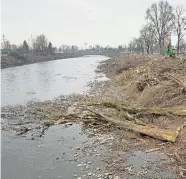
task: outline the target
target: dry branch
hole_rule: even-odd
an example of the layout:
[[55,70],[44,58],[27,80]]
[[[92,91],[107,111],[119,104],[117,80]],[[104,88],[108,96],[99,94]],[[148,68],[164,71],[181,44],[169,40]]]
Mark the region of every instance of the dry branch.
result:
[[90,106],[101,105],[105,107],[115,108],[116,110],[120,111],[124,111],[126,112],[124,117],[125,117],[129,120],[135,119],[134,117],[129,114],[148,114],[163,115],[171,115],[169,114],[180,116],[186,116],[186,108],[136,108],[130,107],[125,104],[123,104],[118,102],[106,101],[102,101],[104,102],[96,103],[89,103],[88,105]]
[[105,116],[102,114],[91,110],[91,109],[88,108],[86,109],[93,113],[101,120],[105,122],[109,122],[113,124],[114,125],[118,125],[122,127],[124,129],[128,129],[133,131],[136,132],[152,137],[156,139],[162,140],[164,141],[175,142],[177,137],[179,133],[178,130],[168,130],[156,128],[147,126],[143,126],[135,124],[130,121],[123,121],[115,119],[110,118]]

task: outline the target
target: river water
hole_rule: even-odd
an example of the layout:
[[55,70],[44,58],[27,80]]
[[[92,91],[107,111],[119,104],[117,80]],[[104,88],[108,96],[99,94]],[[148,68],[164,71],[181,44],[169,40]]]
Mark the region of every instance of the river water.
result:
[[38,101],[50,100],[60,95],[67,95],[72,93],[76,93],[81,94],[86,93],[88,83],[97,80],[103,80],[107,79],[102,74],[101,76],[95,73],[95,70],[99,62],[108,59],[108,57],[102,56],[88,56],[84,57],[50,61],[32,64],[28,65],[9,68],[2,70],[1,75],[1,94],[2,98],[0,104],[5,105],[24,104],[30,101]]
[[[56,125],[49,128],[43,138],[32,140],[28,140],[22,136],[16,136],[14,131],[9,129],[7,130],[2,130],[2,179],[34,179],[38,178],[43,179],[52,179],[63,178],[67,179],[76,178],[83,175],[82,170],[77,165],[83,161],[90,160],[91,156],[85,156],[76,161],[73,161],[76,154],[76,147],[78,147],[88,140],[86,135],[82,133],[81,125],[74,124],[74,125],[66,127],[63,125]],[[86,57],[66,59],[39,63],[3,69],[1,75],[1,94],[2,100],[1,102],[2,106],[10,105],[25,104],[30,101],[36,100],[38,101],[51,100],[60,95],[67,95],[73,93],[83,94],[87,92],[89,83],[98,80],[98,81],[108,79],[102,74],[96,74],[95,70],[99,62],[108,59],[108,57],[102,56],[86,56]],[[100,166],[100,162],[94,164]],[[87,174],[88,168],[83,174]],[[7,120],[2,120],[1,123],[2,123]],[[91,171],[96,169],[90,169]]]

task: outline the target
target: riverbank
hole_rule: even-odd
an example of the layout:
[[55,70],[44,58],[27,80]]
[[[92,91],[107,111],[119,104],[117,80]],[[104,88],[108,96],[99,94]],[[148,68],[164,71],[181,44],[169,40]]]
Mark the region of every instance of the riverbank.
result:
[[[186,130],[184,125],[186,121],[185,113],[186,103],[185,90],[184,86],[185,72],[184,61],[177,59],[171,59],[159,56],[146,56],[126,54],[109,60],[102,62],[97,71],[104,72],[111,80],[104,82],[99,82],[90,84],[91,88],[88,96],[79,95],[61,96],[52,101],[30,103],[25,106],[9,106],[2,108],[2,118],[9,119],[9,126],[5,125],[2,126],[4,131],[11,129],[19,136],[24,136],[28,139],[35,140],[44,136],[50,128],[50,126],[61,125],[69,126],[74,124],[78,124],[82,126],[84,132],[88,134],[93,141],[77,149],[76,158],[82,156],[80,154],[100,156],[98,160],[104,161],[102,170],[105,171],[96,175],[96,169],[86,174],[83,178],[122,178],[175,178],[185,176],[185,148]],[[151,127],[153,130],[157,128],[157,133],[162,129],[173,131],[179,127],[178,136],[174,142],[166,142],[162,139],[154,138],[154,136],[144,135],[143,131],[136,131],[132,132],[130,127],[119,125],[114,125],[111,121],[119,121],[123,121],[128,124]],[[151,110],[158,108],[169,109],[163,111]],[[139,113],[140,109],[148,109],[145,114],[144,112]],[[183,112],[178,114],[178,109]],[[109,121],[105,119],[114,119]],[[84,163],[78,165],[84,166]],[[174,109],[170,113],[170,109]]]
[[24,55],[16,53],[12,53],[9,55],[5,56],[1,56],[1,69],[13,67],[18,66],[26,65],[40,62],[44,62],[53,60],[62,59],[72,58],[81,57],[85,55],[83,54],[62,54],[48,55],[44,55],[26,54]]
[[1,69],[13,67],[17,66],[21,66],[35,63],[42,62],[50,61],[55,60],[62,59],[73,58],[82,57],[88,55],[101,55],[105,56],[112,57],[116,55],[116,52],[99,52],[101,53],[95,52],[87,52],[69,53],[59,53],[43,55],[39,54],[38,55],[34,54],[22,54],[15,52],[13,52],[6,56],[1,56]]

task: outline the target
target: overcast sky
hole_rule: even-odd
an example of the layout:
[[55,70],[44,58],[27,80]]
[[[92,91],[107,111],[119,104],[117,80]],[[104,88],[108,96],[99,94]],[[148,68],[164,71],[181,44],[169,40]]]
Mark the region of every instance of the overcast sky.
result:
[[[147,9],[156,0],[2,0],[2,18],[2,34],[5,34],[12,44],[20,44],[24,40],[28,40],[31,36],[35,36],[39,34],[44,33],[47,37],[54,45],[58,46],[63,44],[83,46],[86,42],[90,45],[95,45],[95,44],[115,46],[121,44],[126,44],[134,37],[138,37],[141,26],[145,23],[144,17]],[[173,6],[180,4],[183,4],[186,8],[186,0],[169,0]]]

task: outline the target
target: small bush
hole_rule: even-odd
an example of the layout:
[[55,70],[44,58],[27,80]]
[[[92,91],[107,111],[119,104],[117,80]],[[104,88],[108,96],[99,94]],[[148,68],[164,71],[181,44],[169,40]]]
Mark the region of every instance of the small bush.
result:
[[26,60],[26,58],[24,57],[25,56],[17,52],[10,52],[10,54],[9,55],[19,60]]

